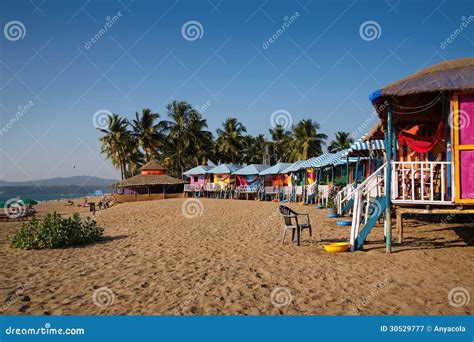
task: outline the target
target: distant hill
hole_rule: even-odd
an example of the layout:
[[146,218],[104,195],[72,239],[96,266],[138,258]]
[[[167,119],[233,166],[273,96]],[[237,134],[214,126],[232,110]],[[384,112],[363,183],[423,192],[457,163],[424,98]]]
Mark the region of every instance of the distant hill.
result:
[[39,180],[17,182],[13,181],[14,182],[4,181],[0,180],[0,187],[8,187],[29,186],[27,187],[36,186],[44,187],[53,186],[69,186],[71,185],[87,187],[103,187],[108,186],[119,181],[115,179],[108,179],[96,177],[88,176],[72,176],[70,177],[59,177],[47,179]]

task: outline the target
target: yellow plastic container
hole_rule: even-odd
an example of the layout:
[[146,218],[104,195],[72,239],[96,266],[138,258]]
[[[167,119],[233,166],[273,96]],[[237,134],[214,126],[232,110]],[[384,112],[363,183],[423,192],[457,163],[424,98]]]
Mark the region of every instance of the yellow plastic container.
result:
[[325,245],[324,244],[324,249],[328,252],[338,253],[347,251],[350,247],[350,243],[344,242],[334,242],[336,243],[332,243]]

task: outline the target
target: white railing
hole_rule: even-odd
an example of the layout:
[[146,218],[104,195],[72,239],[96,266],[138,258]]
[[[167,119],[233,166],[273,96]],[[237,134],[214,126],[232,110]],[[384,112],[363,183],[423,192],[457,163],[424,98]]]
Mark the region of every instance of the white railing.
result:
[[451,169],[451,162],[439,161],[392,161],[392,186],[391,199],[393,203],[404,203],[408,204],[412,203],[429,204],[450,204],[453,202],[447,198],[447,176]]
[[258,185],[247,185],[245,186],[238,186],[236,190],[240,193],[254,193],[258,192]]
[[[383,194],[383,183],[380,181],[383,180],[387,164],[386,162],[356,187],[353,187],[348,190],[347,195],[340,200],[340,210],[338,206],[338,214],[342,214],[342,205],[354,198],[356,192],[360,191],[364,191],[365,188],[370,187],[371,191],[370,196],[373,197],[379,196]],[[379,186],[371,186],[376,183]]]
[[221,190],[221,188],[220,184],[216,183],[207,183],[203,185],[203,190],[206,191],[213,192],[217,192]]
[[329,199],[330,188],[329,185],[318,185],[318,187],[317,204],[325,206],[327,206]]
[[341,189],[336,195],[335,199],[337,207],[337,214],[341,215],[342,213],[342,209],[350,195],[355,188],[355,183],[350,183]]
[[280,191],[280,187],[278,186],[268,186],[266,187],[265,188],[265,193],[269,195],[271,195],[278,194]]
[[199,184],[185,184],[184,187],[184,191],[187,192],[195,192],[200,191],[201,187],[201,185]]
[[360,225],[363,223],[367,223],[369,217],[382,214],[382,203],[377,202],[376,198],[384,195],[385,176],[387,171],[387,163],[383,163],[385,164],[376,171],[363,182],[352,192],[351,197],[352,195],[354,200],[353,209],[353,213],[350,237],[351,252],[355,250],[355,241],[359,235]]

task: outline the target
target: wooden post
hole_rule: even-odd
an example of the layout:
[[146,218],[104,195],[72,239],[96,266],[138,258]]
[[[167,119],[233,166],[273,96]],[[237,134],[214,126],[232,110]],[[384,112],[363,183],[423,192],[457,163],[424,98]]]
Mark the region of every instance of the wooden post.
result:
[[393,126],[392,123],[392,108],[391,99],[389,99],[387,118],[387,131],[386,135],[387,139],[386,153],[387,165],[385,175],[385,199],[386,207],[385,211],[386,243],[386,252],[389,253],[391,252],[391,192],[391,176],[392,167],[391,169],[392,153]]
[[[354,177],[354,181],[357,185],[358,183],[358,176],[359,166],[359,162],[360,156],[358,156],[356,164],[355,172]],[[349,157],[347,158],[348,162],[349,162]]]
[[398,243],[402,243],[403,241],[403,216],[402,211],[397,209],[396,218],[396,230],[398,238]]

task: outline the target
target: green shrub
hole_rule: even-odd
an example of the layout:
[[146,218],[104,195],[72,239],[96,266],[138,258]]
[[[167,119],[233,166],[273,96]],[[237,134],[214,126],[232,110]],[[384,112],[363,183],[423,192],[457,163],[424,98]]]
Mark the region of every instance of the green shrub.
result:
[[34,249],[64,248],[81,245],[98,241],[102,238],[103,232],[103,228],[99,227],[96,222],[89,217],[82,221],[78,213],[74,213],[72,217],[63,218],[56,212],[48,213],[42,220],[35,217],[30,221],[23,224],[21,228],[12,236],[9,239],[11,248]]

